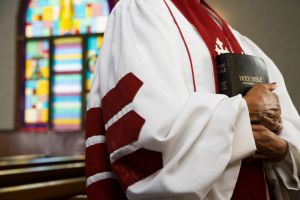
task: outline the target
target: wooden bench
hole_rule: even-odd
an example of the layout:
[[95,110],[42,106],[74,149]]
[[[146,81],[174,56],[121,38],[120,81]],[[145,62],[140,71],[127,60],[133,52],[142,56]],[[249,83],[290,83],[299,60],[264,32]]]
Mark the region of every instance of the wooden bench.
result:
[[73,196],[80,194],[85,194],[85,177],[80,178],[71,178],[59,180],[49,181],[40,183],[36,183],[0,188],[0,199],[3,200],[46,200],[44,199],[51,200],[63,200],[69,199]]
[[64,178],[79,177],[83,177],[84,175],[84,165],[83,161],[78,163],[64,164],[36,167],[25,168],[19,169],[1,170],[0,173],[0,187],[16,185],[30,183],[45,181],[62,179]]
[[31,154],[29,155],[24,155],[8,156],[2,156],[0,157],[0,161],[7,161],[22,160],[29,160],[39,158],[49,157],[47,155],[43,154]]
[[0,200],[12,200],[17,199],[32,200],[39,199],[43,200],[47,199],[60,200],[64,200],[69,199],[76,195],[85,194],[84,162],[84,156],[80,155],[76,156],[53,157],[47,156],[18,156],[3,158],[0,161]]
[[0,160],[0,170],[15,169],[39,166],[46,166],[59,164],[63,164],[80,162],[84,162],[85,158],[83,155],[74,155],[76,156],[72,156],[52,157],[48,156],[38,157],[27,157],[27,159],[26,160],[23,156],[22,159],[13,159],[13,158],[6,160]]

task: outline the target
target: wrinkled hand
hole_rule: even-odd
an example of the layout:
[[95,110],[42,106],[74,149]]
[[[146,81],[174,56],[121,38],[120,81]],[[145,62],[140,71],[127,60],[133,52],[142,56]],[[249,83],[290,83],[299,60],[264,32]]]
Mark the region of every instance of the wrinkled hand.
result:
[[256,124],[261,124],[278,135],[282,131],[282,126],[281,109],[278,96],[272,91],[276,89],[276,83],[272,83],[270,84],[259,84],[252,87],[247,93],[244,97],[248,105],[250,115],[251,123]]
[[256,159],[261,159],[278,162],[282,160],[285,156],[288,150],[288,145],[286,141],[278,136],[274,133],[262,125],[257,124],[253,124],[252,127],[253,134],[255,141],[257,149],[256,153],[252,157]]

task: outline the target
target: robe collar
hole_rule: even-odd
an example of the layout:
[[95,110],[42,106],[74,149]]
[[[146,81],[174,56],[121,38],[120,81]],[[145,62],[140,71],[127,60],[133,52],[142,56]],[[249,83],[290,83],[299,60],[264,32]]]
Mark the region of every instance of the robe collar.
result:
[[[177,8],[197,31],[204,41],[210,53],[213,65],[215,84],[215,90],[217,94],[219,91],[218,77],[217,75],[216,56],[225,53],[237,53],[242,54],[243,50],[230,29],[228,25],[222,17],[203,0],[200,2],[204,4],[205,8],[196,0],[172,0],[173,3]],[[222,22],[222,26],[219,25],[206,9],[207,8],[211,12],[219,18]]]

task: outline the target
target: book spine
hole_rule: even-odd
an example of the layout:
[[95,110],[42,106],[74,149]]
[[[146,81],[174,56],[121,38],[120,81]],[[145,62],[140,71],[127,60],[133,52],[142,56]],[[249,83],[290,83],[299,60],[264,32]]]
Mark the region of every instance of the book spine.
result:
[[230,75],[228,64],[227,56],[223,55],[225,56],[220,55],[222,56],[218,56],[216,60],[217,64],[217,69],[219,86],[220,94],[224,94],[230,97],[234,96],[233,95],[233,91]]

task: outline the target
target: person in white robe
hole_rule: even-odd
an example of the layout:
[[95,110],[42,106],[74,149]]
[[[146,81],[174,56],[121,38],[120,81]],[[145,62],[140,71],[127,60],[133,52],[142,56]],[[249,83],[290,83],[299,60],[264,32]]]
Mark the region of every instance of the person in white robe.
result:
[[[267,64],[270,81],[277,84],[264,86],[278,96],[281,108],[280,133],[272,135],[275,139],[288,146],[279,161],[273,161],[268,154],[257,153],[259,137],[265,133],[269,134],[270,130],[259,125],[251,125],[247,101],[240,95],[229,97],[217,93],[212,56],[204,38],[171,0],[120,0],[110,15],[100,56],[97,61],[87,110],[86,149],[86,170],[88,199],[109,200],[125,199],[136,200],[230,200],[234,192],[243,159],[253,156],[263,160],[268,189],[265,199],[288,200],[287,189],[299,190],[300,186],[299,176],[300,158],[300,118],[289,96],[282,75],[272,60],[249,39],[230,27],[231,32],[245,54],[262,57]],[[227,42],[214,39],[218,51],[231,49],[221,46]]]

